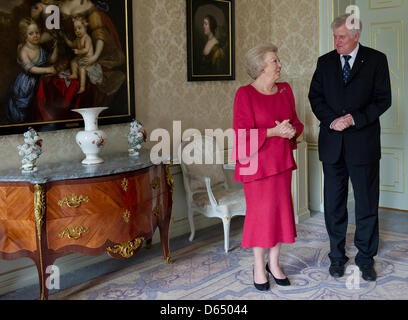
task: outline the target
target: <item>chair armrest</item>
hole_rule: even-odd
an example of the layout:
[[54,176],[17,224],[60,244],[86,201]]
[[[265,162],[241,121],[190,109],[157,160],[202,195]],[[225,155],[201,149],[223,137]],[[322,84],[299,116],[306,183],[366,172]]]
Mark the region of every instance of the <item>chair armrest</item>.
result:
[[194,180],[204,182],[206,186],[208,196],[211,204],[214,209],[218,206],[218,204],[216,200],[212,191],[211,184],[211,179],[208,177],[204,176],[198,177],[194,176],[190,176],[191,180]]
[[192,180],[203,182],[205,183],[209,178],[210,181],[210,178],[206,176],[190,176],[188,177]]
[[233,163],[229,163],[227,164],[223,164],[223,169],[226,170],[235,170],[235,165],[237,164]]

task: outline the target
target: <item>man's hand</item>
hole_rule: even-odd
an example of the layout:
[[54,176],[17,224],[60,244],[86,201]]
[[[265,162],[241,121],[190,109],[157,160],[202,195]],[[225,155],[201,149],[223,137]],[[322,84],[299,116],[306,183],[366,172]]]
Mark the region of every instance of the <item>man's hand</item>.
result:
[[341,132],[354,125],[354,121],[352,116],[350,115],[352,114],[347,114],[346,116],[340,117],[336,119],[332,122],[331,127],[333,130]]

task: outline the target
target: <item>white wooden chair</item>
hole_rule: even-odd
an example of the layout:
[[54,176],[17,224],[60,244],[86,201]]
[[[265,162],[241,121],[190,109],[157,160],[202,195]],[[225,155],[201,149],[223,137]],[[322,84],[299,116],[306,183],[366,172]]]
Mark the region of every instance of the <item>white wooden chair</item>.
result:
[[[188,212],[188,217],[191,230],[190,241],[194,239],[195,234],[194,217],[194,213],[198,212],[209,218],[218,218],[222,220],[224,229],[224,244],[225,252],[228,253],[229,247],[229,238],[230,222],[232,218],[237,215],[245,215],[246,209],[246,203],[243,189],[235,189],[229,188],[224,171],[224,169],[231,169],[231,167],[225,166],[221,163],[224,159],[224,150],[222,150],[216,145],[216,141],[213,137],[196,135],[189,138],[193,141],[185,141],[181,143],[178,149],[178,155],[182,169]],[[216,164],[217,154],[222,161],[217,161],[221,164]],[[196,161],[191,161],[193,157]]]

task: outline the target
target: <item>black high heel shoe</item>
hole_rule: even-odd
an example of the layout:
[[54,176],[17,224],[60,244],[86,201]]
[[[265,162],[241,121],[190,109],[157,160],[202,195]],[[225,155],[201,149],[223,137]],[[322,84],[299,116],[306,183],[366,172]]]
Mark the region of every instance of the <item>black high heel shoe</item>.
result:
[[[269,281],[266,282],[261,284],[255,283],[255,278],[254,280],[254,285],[257,290],[261,291],[265,291],[269,290],[270,286]],[[254,268],[253,270],[253,278],[254,276]]]
[[287,277],[284,279],[279,279],[275,278],[269,268],[268,263],[266,265],[266,271],[271,274],[273,278],[277,285],[284,286],[289,286],[291,285],[289,279]]

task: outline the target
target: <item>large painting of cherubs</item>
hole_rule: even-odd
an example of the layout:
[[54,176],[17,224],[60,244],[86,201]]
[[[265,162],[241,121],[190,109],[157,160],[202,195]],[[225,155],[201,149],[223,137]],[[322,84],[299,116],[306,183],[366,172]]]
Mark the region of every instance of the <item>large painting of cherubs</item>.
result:
[[235,80],[234,41],[234,4],[233,0],[187,0],[187,61],[188,81]]
[[132,6],[131,0],[0,0],[0,134],[11,134],[25,132],[29,126],[41,131],[70,128],[83,125],[80,116],[71,109],[94,107],[109,107],[100,116],[99,124],[108,124],[124,122],[130,122],[135,116],[133,73]]

